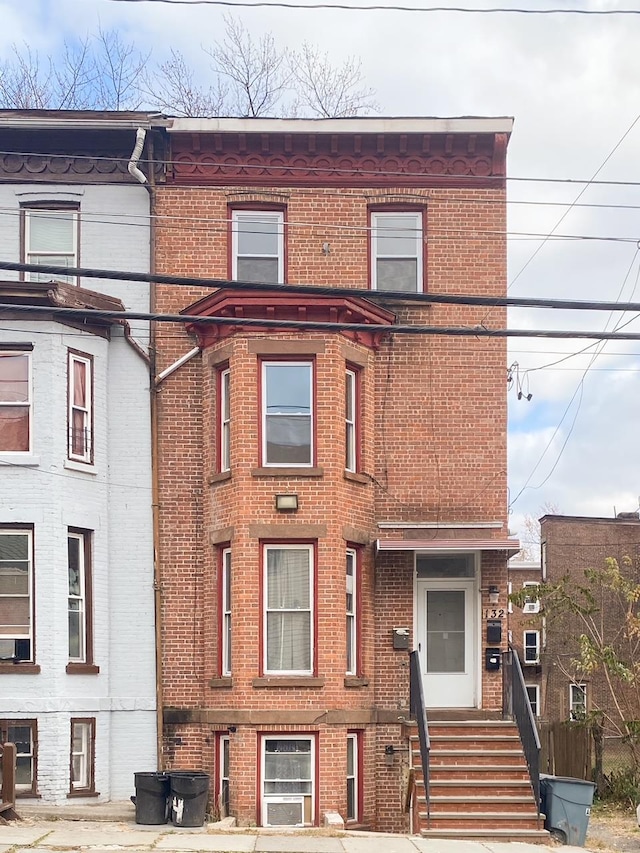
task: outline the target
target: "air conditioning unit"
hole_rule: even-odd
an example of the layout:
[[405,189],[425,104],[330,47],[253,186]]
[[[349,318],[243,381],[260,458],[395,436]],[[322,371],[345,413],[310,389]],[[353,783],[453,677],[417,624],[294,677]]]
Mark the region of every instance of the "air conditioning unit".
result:
[[265,813],[263,817],[263,826],[304,826],[304,796],[282,796],[265,798],[264,803],[264,807]]
[[526,602],[523,607],[523,613],[538,613],[540,608],[539,601],[533,601],[531,602]]

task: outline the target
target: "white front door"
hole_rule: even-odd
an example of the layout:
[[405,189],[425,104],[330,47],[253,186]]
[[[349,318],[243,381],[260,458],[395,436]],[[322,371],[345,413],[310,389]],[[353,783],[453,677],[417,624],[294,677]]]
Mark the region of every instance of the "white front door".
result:
[[476,605],[475,582],[466,580],[417,580],[417,645],[420,655],[426,708],[466,708],[475,707],[477,703]]

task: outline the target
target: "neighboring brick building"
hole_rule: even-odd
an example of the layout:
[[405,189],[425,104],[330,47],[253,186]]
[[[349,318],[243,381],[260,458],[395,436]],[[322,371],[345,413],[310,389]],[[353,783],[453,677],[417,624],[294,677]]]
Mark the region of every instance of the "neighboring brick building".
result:
[[[621,513],[611,518],[546,515],[541,518],[542,558],[547,581],[553,585],[569,574],[578,585],[587,583],[583,572],[588,569],[603,569],[608,556],[617,559],[621,566],[626,557],[631,558],[632,566],[624,571],[635,571],[640,583],[640,520],[639,513]],[[596,674],[586,679],[576,671],[573,661],[578,654],[578,637],[583,631],[579,620],[571,616],[554,620],[546,619],[546,643],[542,650],[541,658],[545,692],[544,716],[551,721],[569,719],[585,711],[612,710],[611,695],[602,677]],[[617,635],[622,624],[623,613],[615,597],[593,589],[598,609],[601,613],[605,641]],[[614,731],[606,724],[607,733]],[[637,719],[637,710],[631,719]]]
[[[202,318],[156,329],[159,538],[165,760],[170,767],[198,767],[212,771],[216,806],[246,824],[321,823],[326,812],[338,811],[349,824],[404,831],[409,670],[406,649],[421,649],[427,704],[435,715],[501,715],[502,672],[485,670],[486,620],[507,621],[507,557],[518,548],[508,537],[506,503],[506,340],[384,332],[394,324],[501,328],[506,321],[505,309],[410,301],[411,293],[504,296],[506,271],[505,159],[511,119],[175,120],[169,129],[170,173],[156,194],[156,271],[173,275],[324,286],[326,292],[157,286],[155,309]],[[293,321],[364,324],[359,331],[286,327]],[[370,293],[332,293],[333,288],[369,289]],[[506,629],[496,645],[506,649]]]
[[533,712],[538,717],[544,717],[545,699],[545,682],[542,669],[542,651],[545,635],[545,623],[540,602],[536,596],[537,589],[543,581],[541,562],[516,558],[511,559],[508,564],[509,576],[508,586],[509,594],[517,594],[529,587],[532,592],[522,606],[516,603],[508,602],[508,626],[510,642],[518,654]]
[[[149,395],[148,324],[96,319],[96,309],[122,313],[125,308],[149,311],[149,285],[73,278],[52,283],[49,273],[2,273],[0,303],[30,305],[31,313],[3,308],[0,335],[0,740],[15,740],[18,752],[17,795],[60,804],[74,798],[125,800],[133,790],[133,772],[156,767],[156,705]],[[150,262],[149,195],[126,171],[139,126],[149,127],[147,115],[32,111],[0,111],[0,244],[2,261],[104,268],[120,267],[147,274]],[[62,318],[53,311],[66,307],[87,310],[87,319]]]

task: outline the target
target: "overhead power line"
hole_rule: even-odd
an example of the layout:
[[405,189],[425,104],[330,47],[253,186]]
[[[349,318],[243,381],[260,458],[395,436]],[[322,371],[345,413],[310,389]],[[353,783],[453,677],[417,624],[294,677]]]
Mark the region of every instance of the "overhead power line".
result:
[[437,6],[364,5],[313,3],[308,4],[262,0],[258,2],[239,2],[239,0],[112,0],[112,2],[154,2],[169,5],[194,6],[199,5],[254,8],[259,7],[269,7],[299,9],[331,9],[355,11],[391,11],[433,13],[490,14],[549,15],[611,16],[622,15],[632,16],[640,14],[640,9],[608,9],[550,8],[492,7],[473,8],[469,7]]
[[[277,283],[242,281],[235,280],[99,269],[84,267],[64,267],[47,264],[31,264],[0,260],[0,270],[51,274],[63,277],[76,277],[168,285],[183,287],[198,287],[218,290],[229,289],[241,291],[283,292],[297,294],[361,297],[373,302],[407,301],[425,304],[450,304],[471,306],[522,307],[545,309],[633,312],[640,312],[640,302],[618,302],[521,297],[475,296],[463,294],[421,293],[417,292],[373,290],[356,287],[310,285],[293,283]],[[586,337],[595,337],[590,332]]]

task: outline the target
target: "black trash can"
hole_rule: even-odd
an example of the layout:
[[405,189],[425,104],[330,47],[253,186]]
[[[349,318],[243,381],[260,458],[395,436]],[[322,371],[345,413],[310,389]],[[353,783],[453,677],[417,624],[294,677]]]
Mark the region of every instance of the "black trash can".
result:
[[170,785],[170,816],[172,825],[186,827],[201,827],[205,822],[209,788],[209,775],[199,771],[169,771]]
[[541,774],[540,778],[541,788],[541,806],[546,816],[544,825],[553,835],[565,844],[584,847],[588,827],[591,807],[596,786],[592,782],[579,779]]
[[168,814],[168,800],[170,787],[168,774],[160,772],[143,772],[134,774],[134,778],[136,794],[131,798],[135,805],[136,813],[136,824],[152,825],[163,824],[167,822]]

